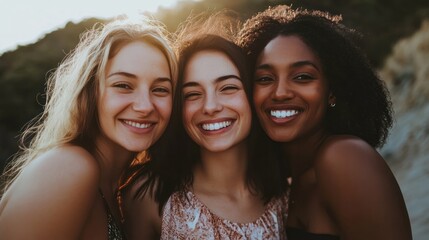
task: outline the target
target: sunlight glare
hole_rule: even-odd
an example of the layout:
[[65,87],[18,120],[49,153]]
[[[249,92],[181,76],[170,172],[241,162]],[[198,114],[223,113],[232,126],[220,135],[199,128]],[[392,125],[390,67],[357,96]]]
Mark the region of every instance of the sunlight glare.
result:
[[49,0],[27,1],[23,4],[22,0],[15,0],[8,3],[7,10],[3,9],[2,14],[0,14],[0,29],[2,29],[2,38],[0,38],[0,56],[4,51],[14,49],[18,45],[25,45],[36,41],[47,33],[64,26],[67,22],[72,21],[76,23],[87,18],[102,18],[107,19],[125,15],[135,19],[141,19],[141,15],[144,13],[154,14],[161,7],[170,8],[182,0],[129,0],[125,1],[109,0],[93,0],[53,1]]

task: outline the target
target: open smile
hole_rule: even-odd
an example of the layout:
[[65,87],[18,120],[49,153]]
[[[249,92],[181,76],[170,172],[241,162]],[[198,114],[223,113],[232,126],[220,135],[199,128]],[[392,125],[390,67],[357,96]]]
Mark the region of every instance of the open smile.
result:
[[270,116],[274,118],[282,119],[291,117],[296,115],[300,113],[300,111],[296,110],[271,110],[270,112]]
[[223,121],[219,122],[209,123],[201,124],[201,128],[205,130],[206,131],[215,131],[228,127],[232,124],[232,121],[228,120],[229,121]]
[[149,128],[155,124],[151,123],[141,123],[128,120],[122,120],[123,123],[129,126],[130,126],[140,129],[145,129]]

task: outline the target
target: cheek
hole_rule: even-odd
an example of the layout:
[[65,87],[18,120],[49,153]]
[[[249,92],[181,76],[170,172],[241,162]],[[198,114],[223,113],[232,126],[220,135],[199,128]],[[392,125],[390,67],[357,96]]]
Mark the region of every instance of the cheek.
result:
[[[241,114],[243,118],[247,119],[251,119],[252,115],[251,108],[250,104],[245,94],[241,94],[243,95],[237,96],[237,98],[233,99],[232,103],[233,105],[234,106],[240,110],[241,110]],[[237,104],[238,103],[240,104]]]
[[170,98],[164,97],[166,98],[155,98],[153,101],[153,103],[161,117],[165,119],[169,119],[171,115],[172,109],[172,99]]
[[325,94],[326,90],[322,88],[318,88],[320,89],[316,89],[312,92],[309,92],[309,94],[307,94],[307,98],[311,106],[309,107],[312,109],[314,117],[320,120],[324,119],[326,117],[326,113],[328,106],[328,94]]
[[322,87],[320,87],[316,88],[308,89],[306,93],[305,91],[304,93],[309,102],[311,102],[312,105],[317,106],[317,108],[321,108],[321,110],[325,109],[327,107],[329,95],[326,90],[326,89]]

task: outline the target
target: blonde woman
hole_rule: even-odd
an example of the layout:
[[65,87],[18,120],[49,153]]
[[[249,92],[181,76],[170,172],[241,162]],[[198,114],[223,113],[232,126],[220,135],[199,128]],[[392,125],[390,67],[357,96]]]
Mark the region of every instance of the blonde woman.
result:
[[118,20],[101,27],[96,27],[86,33],[72,54],[68,56],[49,80],[47,93],[48,99],[44,112],[38,122],[26,130],[23,135],[34,134],[31,143],[15,160],[6,173],[9,177],[0,202],[0,236],[4,239],[124,239],[120,224],[121,209],[115,197],[120,176],[139,152],[145,150],[151,151],[151,147],[160,138],[169,120],[172,106],[172,95],[176,72],[176,60],[162,26],[154,21],[148,20],[133,22],[126,20]]

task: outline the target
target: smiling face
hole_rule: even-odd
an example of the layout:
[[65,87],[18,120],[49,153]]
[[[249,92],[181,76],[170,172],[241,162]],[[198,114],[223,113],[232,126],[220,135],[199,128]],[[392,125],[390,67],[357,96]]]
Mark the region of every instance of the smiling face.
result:
[[257,114],[264,129],[271,139],[280,142],[291,142],[306,137],[310,137],[323,128],[323,120],[327,111],[329,93],[327,81],[324,77],[321,64],[318,58],[306,44],[299,37],[293,36],[279,36],[270,41],[261,53],[257,61],[256,66],[254,89],[254,102]]
[[105,141],[110,143],[109,147],[115,144],[129,151],[136,152],[148,149],[153,143],[157,141],[165,129],[170,117],[172,106],[172,83],[167,59],[159,49],[143,41],[133,41],[122,46],[114,56],[108,60],[106,69],[105,80],[101,85],[100,95],[98,101],[98,114],[102,136]]
[[224,151],[242,142],[246,138],[250,131],[251,121],[251,110],[238,70],[232,61],[223,53],[216,51],[205,50],[195,53],[189,60],[185,69],[183,90],[184,102],[183,117],[185,128],[188,133],[193,140],[204,149],[213,152]]

